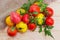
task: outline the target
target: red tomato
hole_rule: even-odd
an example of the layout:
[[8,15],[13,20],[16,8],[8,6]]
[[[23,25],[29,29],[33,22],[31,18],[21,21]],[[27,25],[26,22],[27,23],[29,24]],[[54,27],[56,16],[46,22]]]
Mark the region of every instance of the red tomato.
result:
[[17,33],[17,31],[15,27],[10,27],[12,28],[8,28],[7,32],[9,36],[15,36]]
[[13,23],[14,22],[16,24],[20,22],[21,21],[21,17],[20,14],[19,14],[15,12],[11,12],[10,17]]
[[35,30],[36,26],[37,25],[33,23],[29,23],[28,25],[28,29],[32,31]]
[[48,13],[47,14],[46,16],[50,16],[49,17],[53,16],[53,9],[49,7],[46,8],[46,9]]
[[54,24],[54,20],[52,18],[48,17],[47,19],[46,17],[46,24],[50,26],[52,26]]
[[30,6],[29,12],[40,12],[40,7],[38,5],[34,4]]
[[22,20],[24,22],[27,24],[29,23],[29,16],[30,15],[27,14],[23,15]]

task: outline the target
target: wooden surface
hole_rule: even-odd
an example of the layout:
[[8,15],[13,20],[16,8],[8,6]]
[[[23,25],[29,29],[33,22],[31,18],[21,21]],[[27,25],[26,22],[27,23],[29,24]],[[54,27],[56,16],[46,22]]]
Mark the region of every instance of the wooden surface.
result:
[[[3,20],[7,15],[10,15],[8,14],[12,11],[14,11],[18,8],[23,4],[23,1],[26,2],[25,0],[22,1],[22,0],[17,1],[19,0],[0,0],[0,29],[2,27],[6,27],[4,30],[0,30],[0,40],[53,40],[51,37],[47,36],[44,35],[44,32],[40,33],[38,33],[38,27],[34,32],[28,31],[25,33],[24,34],[18,33],[17,34],[15,37],[11,37],[7,35],[7,29],[8,28],[4,25]],[[53,8],[54,12],[54,16],[53,17],[55,22],[54,25],[54,30],[53,28],[52,33],[55,38],[55,40],[60,40],[60,0],[56,0],[58,1],[53,2],[48,5],[52,8]]]

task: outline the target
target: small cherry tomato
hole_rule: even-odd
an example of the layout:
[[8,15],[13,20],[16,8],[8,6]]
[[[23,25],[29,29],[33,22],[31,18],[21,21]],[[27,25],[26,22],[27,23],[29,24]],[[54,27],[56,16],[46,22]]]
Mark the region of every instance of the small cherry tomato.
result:
[[38,5],[34,4],[30,6],[29,12],[40,12],[40,7]]
[[50,17],[53,16],[53,12],[54,13],[52,8],[48,7],[46,9],[46,16]]
[[29,23],[28,25],[28,29],[32,31],[36,29],[36,24],[33,23]]
[[11,21],[10,16],[6,17],[6,20],[5,21],[8,26],[13,26],[15,24]]
[[7,30],[8,35],[11,36],[15,36],[17,33],[17,31],[15,27],[9,27]]
[[22,15],[26,13],[26,11],[24,9],[20,8],[16,10],[16,12]]
[[54,24],[54,20],[51,18],[50,17],[46,18],[46,21],[45,21],[47,25],[52,26]]
[[25,14],[24,16],[23,14],[22,21],[25,22],[27,25],[29,22],[29,14]]

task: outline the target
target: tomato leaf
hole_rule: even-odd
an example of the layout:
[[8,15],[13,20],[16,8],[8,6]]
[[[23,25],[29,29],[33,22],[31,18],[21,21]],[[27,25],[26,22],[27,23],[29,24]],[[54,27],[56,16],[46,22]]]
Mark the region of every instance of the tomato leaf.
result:
[[51,36],[54,40],[54,36],[53,38],[51,31],[48,29],[47,28],[46,26],[44,30],[45,34],[46,35]]
[[38,21],[37,20],[39,19],[35,18],[34,21],[35,19],[35,24],[38,25]]
[[42,32],[42,25],[39,25],[39,29],[40,27],[39,32]]
[[50,29],[54,28],[55,27],[46,25],[47,28]]
[[20,8],[26,9],[24,10],[28,11],[30,6],[35,2],[31,0],[28,0],[28,3],[24,3],[22,7]]
[[40,11],[42,12],[46,9],[47,5],[48,4],[42,4]]
[[30,0],[31,4],[32,4],[37,0]]
[[44,1],[42,0],[37,0],[37,1],[42,3]]
[[46,28],[51,29],[53,28],[53,26],[49,26]]
[[30,22],[33,23],[35,22],[34,19],[30,19]]

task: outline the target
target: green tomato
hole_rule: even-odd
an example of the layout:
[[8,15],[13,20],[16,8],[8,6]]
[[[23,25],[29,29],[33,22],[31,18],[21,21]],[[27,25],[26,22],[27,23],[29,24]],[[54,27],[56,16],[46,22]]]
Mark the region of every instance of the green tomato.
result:
[[42,25],[44,21],[42,20],[44,19],[39,19],[37,20],[39,25]]
[[26,11],[24,9],[20,8],[16,10],[16,12],[22,15],[26,13]]

